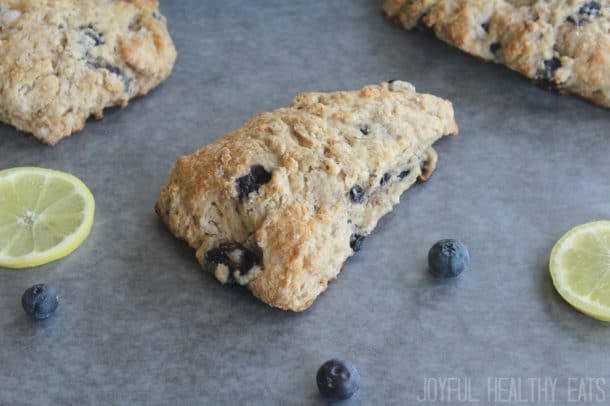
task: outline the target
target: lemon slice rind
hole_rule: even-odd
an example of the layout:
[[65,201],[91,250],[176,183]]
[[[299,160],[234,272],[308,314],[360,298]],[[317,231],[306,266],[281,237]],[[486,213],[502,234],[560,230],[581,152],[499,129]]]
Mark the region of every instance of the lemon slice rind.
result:
[[[0,267],[19,269],[42,265],[59,259],[68,255],[78,248],[88,236],[93,224],[95,208],[95,201],[91,192],[83,182],[74,176],[64,172],[34,167],[19,167],[0,171],[0,185],[10,187],[6,184],[12,184],[12,189],[18,200],[28,198],[18,194],[15,188],[15,182],[30,177],[44,178],[44,184],[37,193],[38,197],[37,206],[45,193],[53,193],[49,190],[48,183],[54,181],[64,187],[67,193],[47,206],[36,212],[24,207],[3,207],[0,199],[0,208],[6,220],[0,225],[0,232],[13,227],[18,229],[6,246],[0,246]],[[32,224],[30,228],[23,227],[20,218],[25,212],[38,219],[44,221],[48,231],[62,241],[46,249],[37,250],[35,246],[37,242],[35,233],[36,223]],[[18,232],[32,231],[32,239],[34,247],[30,252],[19,255],[10,255],[8,252],[19,238]],[[51,215],[53,205],[59,205],[62,200],[69,200],[71,197],[82,200],[83,207],[81,212],[55,214]],[[78,221],[78,226],[70,228],[66,222],[65,218],[71,218],[72,222]],[[67,228],[69,232],[59,230],[51,231],[55,228],[62,227],[62,217],[64,217],[64,222],[63,228]],[[60,221],[53,223],[46,220],[53,219]]]
[[[549,268],[554,287],[566,302],[588,316],[605,321],[610,321],[610,306],[592,298],[593,294],[599,294],[601,288],[608,291],[610,303],[610,221],[598,221],[578,225],[562,236],[552,249],[550,257]],[[589,277],[593,274],[596,286],[586,294],[577,291],[576,287],[579,282],[578,276],[580,272],[583,277]],[[573,261],[579,257],[584,263],[578,268],[569,269],[564,262]],[[589,238],[596,243],[598,247],[583,245],[585,238]],[[587,266],[586,261],[593,262],[598,261],[598,267]],[[570,273],[577,276],[572,282],[567,277]],[[602,248],[607,246],[607,252]]]

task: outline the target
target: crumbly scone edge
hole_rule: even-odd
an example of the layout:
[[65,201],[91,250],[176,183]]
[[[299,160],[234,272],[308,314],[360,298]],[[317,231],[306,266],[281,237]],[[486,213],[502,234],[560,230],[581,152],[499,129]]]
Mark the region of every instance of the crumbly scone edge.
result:
[[610,107],[610,3],[606,0],[593,1],[585,0],[515,1],[499,0],[386,0],[382,7],[383,12],[409,30],[418,27],[432,30],[438,38],[478,58],[503,64],[527,77],[542,87],[562,93],[571,93],[587,99],[601,106]]
[[81,130],[90,116],[101,118],[105,108],[117,105],[125,107],[130,99],[145,95],[169,76],[176,58],[176,51],[168,31],[165,18],[160,14],[157,0],[126,0],[111,2],[101,2],[97,0],[81,0],[76,5],[67,0],[41,1],[0,0],[0,114],[0,120],[34,136],[42,142],[52,145],[75,132]]

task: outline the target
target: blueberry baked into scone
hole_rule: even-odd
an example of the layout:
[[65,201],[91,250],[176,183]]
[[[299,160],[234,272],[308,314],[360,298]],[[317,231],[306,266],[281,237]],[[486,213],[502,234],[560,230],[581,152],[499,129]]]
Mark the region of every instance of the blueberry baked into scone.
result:
[[579,95],[601,106],[610,107],[610,0],[386,0],[382,8],[388,16],[400,22],[406,29],[421,28],[432,30],[438,38],[458,48],[482,59],[503,64],[531,79],[536,83],[547,89]]
[[155,207],[157,213],[176,237],[186,240],[196,251],[197,260],[222,283],[246,285],[256,297],[269,305],[287,310],[300,311],[306,309],[338,274],[347,258],[360,248],[363,238],[372,232],[379,219],[398,203],[400,195],[418,179],[425,181],[436,167],[437,155],[431,145],[444,135],[455,135],[458,131],[451,103],[431,95],[417,93],[411,84],[400,81],[392,81],[354,91],[299,94],[288,107],[260,114],[235,131],[192,154],[178,159]]
[[104,108],[116,105],[126,106],[130,99],[147,93],[166,79],[171,71],[177,54],[168,32],[165,19],[160,13],[157,0],[0,0],[0,121],[32,134],[41,141],[51,145],[83,128],[88,117],[102,118]]

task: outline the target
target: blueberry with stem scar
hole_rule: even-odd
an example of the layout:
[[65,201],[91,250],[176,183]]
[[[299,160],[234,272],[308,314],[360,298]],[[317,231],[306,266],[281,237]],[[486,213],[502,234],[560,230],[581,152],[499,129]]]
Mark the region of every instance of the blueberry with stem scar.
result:
[[352,397],[359,389],[361,385],[361,378],[354,364],[348,361],[336,359],[331,359],[323,364],[319,369],[316,376],[316,382],[321,395],[327,398],[339,400],[344,400]]
[[58,297],[54,289],[45,284],[39,284],[33,286],[26,290],[22,296],[22,305],[26,313],[35,320],[42,320],[46,319],[57,309],[59,302]]
[[470,258],[467,248],[459,241],[452,239],[445,239],[439,241],[432,246],[428,254],[429,271],[437,278],[448,278],[455,277],[462,273],[469,264]]

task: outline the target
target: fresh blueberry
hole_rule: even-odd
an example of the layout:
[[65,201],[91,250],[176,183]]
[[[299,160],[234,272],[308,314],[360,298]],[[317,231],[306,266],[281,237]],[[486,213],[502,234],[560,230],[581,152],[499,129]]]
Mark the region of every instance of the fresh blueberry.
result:
[[246,200],[251,192],[258,191],[261,185],[268,183],[271,179],[272,176],[270,172],[266,171],[262,165],[255,165],[250,168],[250,173],[241,177],[236,180],[236,187],[238,194],[239,200]]
[[457,277],[469,265],[470,259],[468,250],[462,243],[454,239],[442,239],[432,246],[428,254],[428,262],[430,271],[435,277],[444,278]]
[[26,290],[22,296],[22,305],[26,313],[33,318],[37,320],[43,320],[48,318],[57,308],[59,303],[57,295],[54,289],[45,284],[39,284],[33,286]]
[[363,188],[359,185],[356,185],[351,188],[350,193],[350,199],[355,203],[362,203],[364,200],[364,195],[365,193]]
[[323,364],[319,369],[316,376],[317,385],[321,395],[327,398],[341,400],[347,399],[351,397],[357,392],[361,385],[361,378],[355,366],[351,362],[337,359],[331,359]]
[[360,234],[352,234],[350,238],[350,246],[354,252],[360,251],[362,243],[365,238],[365,236]]

